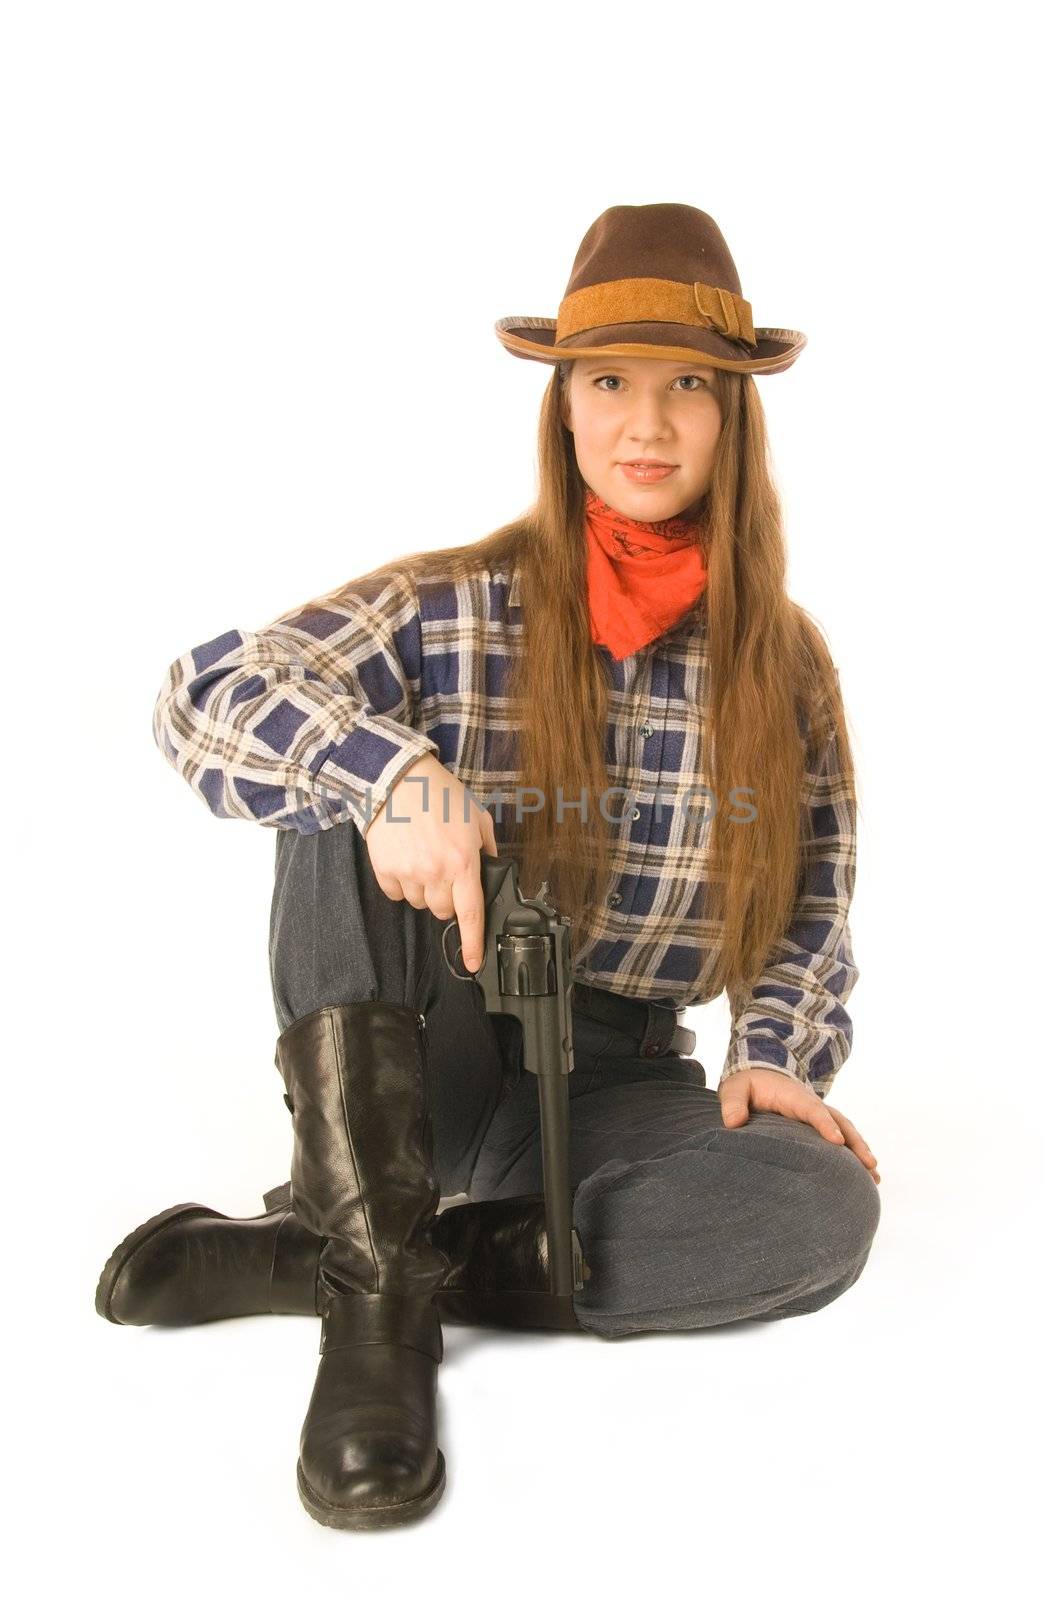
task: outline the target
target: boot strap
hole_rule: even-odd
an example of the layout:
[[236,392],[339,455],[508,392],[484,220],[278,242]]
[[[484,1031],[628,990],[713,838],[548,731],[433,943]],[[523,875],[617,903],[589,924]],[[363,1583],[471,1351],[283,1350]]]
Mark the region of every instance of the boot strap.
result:
[[368,1344],[399,1344],[411,1347],[440,1363],[443,1353],[442,1329],[437,1309],[432,1299],[388,1293],[382,1294],[349,1293],[330,1297],[323,1310],[323,1327],[320,1347],[321,1353]]

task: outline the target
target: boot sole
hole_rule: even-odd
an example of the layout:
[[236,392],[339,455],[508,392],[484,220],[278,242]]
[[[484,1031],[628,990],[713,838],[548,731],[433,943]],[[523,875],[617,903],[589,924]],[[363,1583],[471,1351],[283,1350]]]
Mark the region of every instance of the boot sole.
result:
[[171,1207],[152,1217],[128,1234],[110,1255],[101,1273],[96,1290],[95,1307],[98,1314],[117,1325],[124,1325],[111,1311],[112,1299],[121,1273],[139,1247],[175,1219],[196,1216],[220,1217],[222,1214],[210,1208],[194,1203],[183,1203]]
[[297,1467],[298,1496],[309,1515],[322,1525],[343,1530],[367,1530],[397,1526],[414,1520],[426,1514],[439,1500],[444,1490],[446,1481],[444,1456],[440,1449],[437,1453],[438,1460],[436,1476],[431,1486],[421,1495],[410,1500],[393,1504],[353,1507],[342,1507],[328,1503],[317,1495],[304,1476],[300,1461]]

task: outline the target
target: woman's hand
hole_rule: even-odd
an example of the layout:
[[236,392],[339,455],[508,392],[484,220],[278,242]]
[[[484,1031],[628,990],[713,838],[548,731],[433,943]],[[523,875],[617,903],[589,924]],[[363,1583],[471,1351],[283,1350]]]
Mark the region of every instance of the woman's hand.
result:
[[418,910],[428,909],[442,920],[458,919],[462,959],[467,970],[477,971],[485,956],[485,905],[480,872],[480,852],[497,855],[492,817],[450,771],[428,752],[403,773],[366,829],[365,841],[379,887],[392,901],[406,899]]
[[718,1089],[723,1123],[728,1128],[740,1126],[747,1120],[750,1110],[769,1111],[807,1122],[819,1131],[833,1144],[848,1146],[869,1170],[876,1183],[880,1183],[876,1159],[852,1122],[836,1109],[826,1104],[805,1084],[774,1070],[751,1068],[738,1071],[721,1082]]

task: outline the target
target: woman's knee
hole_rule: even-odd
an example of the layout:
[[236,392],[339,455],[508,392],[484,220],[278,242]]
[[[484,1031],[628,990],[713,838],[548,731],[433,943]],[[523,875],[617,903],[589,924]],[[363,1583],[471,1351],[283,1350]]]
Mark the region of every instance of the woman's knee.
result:
[[832,1144],[808,1124],[768,1113],[759,1115],[759,1123],[716,1133],[708,1148],[741,1161],[772,1168],[777,1178],[783,1178],[789,1198],[788,1232],[794,1249],[799,1249],[804,1239],[808,1254],[824,1269],[834,1266],[842,1277],[857,1263],[865,1262],[880,1221],[881,1204],[875,1179],[851,1149]]
[[738,1294],[760,1292],[774,1283],[793,1282],[807,1288],[840,1280],[866,1258],[879,1222],[880,1204],[875,1180],[851,1150],[836,1148],[810,1129],[818,1143],[804,1137],[776,1136],[776,1130],[718,1130],[696,1146],[656,1158],[630,1162],[614,1157],[583,1181],[575,1197],[574,1215],[579,1231],[626,1255],[635,1247],[651,1265],[671,1263],[673,1282],[687,1275],[682,1266],[703,1280],[713,1275],[723,1289]]

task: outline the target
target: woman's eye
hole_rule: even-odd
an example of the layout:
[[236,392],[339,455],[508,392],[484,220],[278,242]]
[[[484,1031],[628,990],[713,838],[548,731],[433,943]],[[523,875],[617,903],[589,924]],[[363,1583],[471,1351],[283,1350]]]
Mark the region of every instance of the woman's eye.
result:
[[[698,374],[682,374],[674,382],[690,382],[699,386],[706,386],[707,380]],[[607,382],[618,384],[622,381],[617,375],[605,375],[593,380],[595,387]],[[684,392],[697,392],[692,388]],[[619,392],[615,389],[607,392]]]

